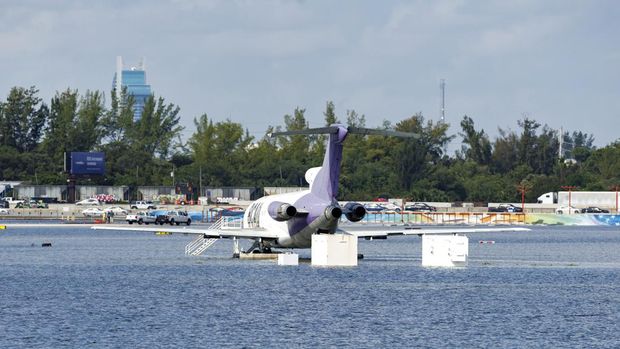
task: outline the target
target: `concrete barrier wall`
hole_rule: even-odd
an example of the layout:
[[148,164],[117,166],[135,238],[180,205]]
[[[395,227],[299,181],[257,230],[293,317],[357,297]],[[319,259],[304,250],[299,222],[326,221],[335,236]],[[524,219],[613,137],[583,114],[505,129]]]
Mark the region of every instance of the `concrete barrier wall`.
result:
[[[584,226],[603,225],[620,226],[620,214],[583,214],[561,215],[550,213],[528,213],[524,214],[520,213],[492,213],[444,212],[435,212],[431,213],[368,213],[361,223],[366,224],[409,224],[432,225],[494,225],[498,224],[519,225],[535,224],[554,225],[575,225]],[[348,222],[345,218],[341,222]]]
[[80,185],[76,187],[76,191],[77,195],[76,200],[81,200],[94,197],[101,194],[109,195],[113,195],[117,200],[122,200],[126,191],[129,189],[125,186],[88,186]]
[[66,192],[66,186],[48,185],[19,185],[14,187],[14,197],[19,199],[23,199],[37,197],[44,197],[55,198],[60,201],[63,197],[63,192]]

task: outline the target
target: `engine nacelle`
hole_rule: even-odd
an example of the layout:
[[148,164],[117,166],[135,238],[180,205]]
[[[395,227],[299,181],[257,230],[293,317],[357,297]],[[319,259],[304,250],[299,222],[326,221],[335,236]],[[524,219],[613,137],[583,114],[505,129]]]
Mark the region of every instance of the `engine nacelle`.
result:
[[366,210],[363,205],[353,202],[348,202],[344,207],[344,213],[347,219],[352,222],[357,222],[361,220],[365,217],[366,211]]
[[329,206],[325,209],[324,213],[325,217],[330,220],[339,220],[343,213],[341,208],[337,206]]
[[279,202],[272,202],[268,208],[268,213],[274,220],[279,221],[285,221],[289,220],[294,217],[297,213],[297,209],[293,206],[287,203]]

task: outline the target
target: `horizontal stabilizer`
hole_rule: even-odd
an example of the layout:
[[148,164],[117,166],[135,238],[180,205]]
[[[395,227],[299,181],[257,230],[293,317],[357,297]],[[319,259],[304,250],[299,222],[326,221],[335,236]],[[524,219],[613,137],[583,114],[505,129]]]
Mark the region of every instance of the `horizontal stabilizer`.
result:
[[272,137],[280,136],[285,135],[305,135],[324,134],[328,134],[337,133],[339,128],[335,126],[330,127],[314,128],[299,130],[293,130],[276,132],[268,133],[267,136]]
[[348,127],[348,133],[353,134],[369,135],[390,136],[405,138],[419,138],[420,136],[419,134],[415,133],[404,132],[398,131],[388,130],[374,129],[364,128],[352,127]]
[[[406,138],[419,138],[420,134],[413,133],[389,130],[362,128],[350,126],[346,128],[348,134],[372,135],[385,136],[392,136]],[[332,134],[337,133],[340,128],[337,126],[328,126],[330,127],[314,128],[299,130],[295,130],[276,132],[266,134],[270,137],[289,135],[304,135],[327,134]]]

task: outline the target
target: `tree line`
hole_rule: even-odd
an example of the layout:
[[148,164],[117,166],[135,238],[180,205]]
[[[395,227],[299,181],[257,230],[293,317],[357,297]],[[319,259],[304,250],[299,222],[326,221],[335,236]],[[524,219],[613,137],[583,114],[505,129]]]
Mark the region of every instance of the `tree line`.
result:
[[[70,89],[56,93],[48,104],[41,99],[36,88],[14,87],[0,104],[0,176],[5,180],[17,180],[35,184],[66,184],[67,174],[63,172],[63,153],[74,151],[100,151],[106,154],[106,175],[79,179],[79,183],[138,186],[182,184],[186,185],[252,187],[279,186],[305,186],[304,174],[307,169],[321,165],[325,147],[326,136],[267,136],[271,131],[304,129],[309,125],[303,107],[283,116],[283,125],[268,126],[263,137],[253,137],[243,125],[229,120],[217,121],[205,114],[194,119],[194,132],[187,141],[181,139],[180,108],[161,97],[151,96],[147,99],[141,117],[134,121],[133,108],[134,98],[125,91],[111,91],[109,108],[103,92],[89,91],[83,93]],[[563,185],[573,185],[585,190],[607,190],[620,182],[620,142],[615,142],[599,149],[593,145],[594,137],[580,131],[560,133],[528,117],[518,120],[516,131],[500,129],[497,137],[491,139],[484,130],[478,129],[470,116],[463,116],[458,135],[448,134],[449,124],[429,120],[419,112],[395,124],[385,121],[379,126],[366,124],[366,117],[351,109],[338,116],[334,103],[328,101],[323,113],[325,125],[340,123],[350,126],[378,128],[417,133],[420,137],[408,139],[378,136],[348,135],[343,156],[340,197],[344,200],[368,200],[378,197],[401,197],[414,201],[506,202],[520,200],[519,188],[527,189],[526,198],[531,202],[541,193],[558,190]],[[446,153],[446,146],[458,136],[463,139],[461,148],[453,154]]]

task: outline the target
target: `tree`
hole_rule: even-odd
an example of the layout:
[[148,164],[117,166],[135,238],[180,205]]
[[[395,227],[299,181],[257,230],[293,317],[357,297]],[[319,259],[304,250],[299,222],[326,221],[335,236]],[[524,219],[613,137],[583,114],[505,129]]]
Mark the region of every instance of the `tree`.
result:
[[103,134],[105,140],[109,142],[120,142],[125,139],[127,130],[131,128],[133,124],[133,120],[134,116],[133,107],[135,103],[135,98],[127,92],[127,88],[123,87],[121,91],[112,90],[111,95],[111,109],[109,110],[104,118],[102,123],[104,127]]
[[333,124],[339,123],[339,122],[335,114],[335,106],[333,102],[331,101],[327,101],[326,104],[326,109],[324,113],[325,121],[325,126],[329,126]]
[[156,157],[162,160],[167,159],[172,150],[173,140],[175,140],[183,129],[179,124],[180,119],[179,114],[180,108],[170,103],[168,105],[162,97],[156,98],[152,95],[146,99],[140,119],[136,120],[127,128],[126,135],[126,139],[135,149],[148,154],[152,154]]
[[427,176],[432,165],[437,163],[443,155],[443,151],[448,143],[453,137],[446,135],[449,125],[441,122],[436,124],[431,120],[425,121],[421,113],[418,113],[409,118],[399,122],[395,129],[398,131],[415,133],[419,137],[399,140],[400,145],[397,157],[400,182],[404,190],[409,191],[413,186],[415,182]]
[[14,148],[20,153],[29,152],[35,149],[40,142],[44,126],[49,114],[48,108],[37,95],[38,90],[33,86],[27,89],[20,87],[13,87],[10,91],[6,101],[0,103],[0,144]]
[[194,171],[196,166],[200,167],[205,177],[211,185],[238,185],[244,181],[245,176],[249,171],[247,164],[250,159],[248,152],[253,139],[248,132],[243,130],[241,124],[227,120],[223,122],[213,123],[205,113],[198,120],[194,120],[196,131],[188,142],[189,147],[194,159]]
[[42,144],[42,148],[51,161],[51,165],[57,170],[62,169],[63,153],[77,151],[92,151],[100,145],[102,134],[101,120],[105,114],[103,95],[99,92],[93,92],[87,91],[83,97],[79,97],[77,90],[68,89],[52,97],[49,119]]
[[467,160],[470,160],[482,165],[486,165],[490,162],[491,158],[492,147],[487,135],[485,134],[484,130],[476,131],[474,125],[473,119],[465,115],[460,124],[463,132],[459,134],[463,137],[463,152]]

